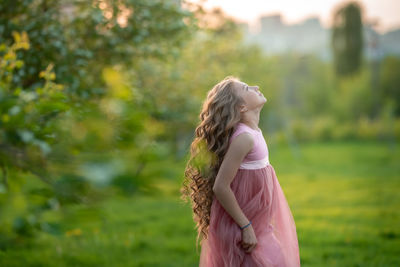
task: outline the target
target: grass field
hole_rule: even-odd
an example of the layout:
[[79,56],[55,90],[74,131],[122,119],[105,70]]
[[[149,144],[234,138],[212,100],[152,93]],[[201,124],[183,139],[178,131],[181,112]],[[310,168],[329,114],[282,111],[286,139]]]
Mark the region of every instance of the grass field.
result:
[[[301,266],[400,266],[400,150],[397,144],[361,142],[314,143],[288,147],[276,146],[269,147],[270,161],[274,167],[295,219],[299,241],[301,262]],[[184,163],[168,164],[159,166],[171,166],[171,173],[179,174],[174,178],[163,179],[157,186],[161,191],[151,196],[137,195],[131,198],[113,197],[94,209],[80,206],[69,207],[61,214],[46,214],[50,217],[63,220],[61,235],[55,236],[43,233],[28,246],[18,247],[0,252],[0,266],[198,266],[199,256],[196,252],[195,243],[196,234],[189,204],[180,203],[178,192],[183,172]]]

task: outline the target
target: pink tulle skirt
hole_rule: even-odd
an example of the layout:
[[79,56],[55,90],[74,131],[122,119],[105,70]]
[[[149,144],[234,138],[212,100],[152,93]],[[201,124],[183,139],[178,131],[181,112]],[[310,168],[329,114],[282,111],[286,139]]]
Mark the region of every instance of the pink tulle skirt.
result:
[[273,267],[296,267],[300,265],[299,249],[295,223],[286,199],[279,183],[274,168],[269,163],[266,167],[258,169],[238,169],[237,173],[231,184],[231,188],[235,195],[239,205],[246,216],[251,222],[257,238],[257,245],[250,253],[246,253],[240,244],[241,238],[241,230],[237,224],[214,196],[211,209],[209,231],[208,238],[201,243],[201,250],[199,267]]

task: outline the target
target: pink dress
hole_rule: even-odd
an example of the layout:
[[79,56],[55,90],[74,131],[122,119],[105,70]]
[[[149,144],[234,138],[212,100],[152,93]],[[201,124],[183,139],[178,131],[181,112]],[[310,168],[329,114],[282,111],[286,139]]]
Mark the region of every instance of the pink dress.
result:
[[210,216],[209,234],[207,239],[202,241],[199,267],[295,267],[300,266],[299,248],[295,223],[286,199],[279,183],[273,167],[269,162],[268,149],[261,130],[255,130],[243,123],[238,123],[229,141],[229,145],[235,137],[241,133],[248,132],[254,137],[255,145],[243,160],[231,184],[231,188],[237,200],[240,207],[246,216],[251,222],[257,238],[257,246],[248,254],[241,246],[241,231],[238,225],[214,196]]

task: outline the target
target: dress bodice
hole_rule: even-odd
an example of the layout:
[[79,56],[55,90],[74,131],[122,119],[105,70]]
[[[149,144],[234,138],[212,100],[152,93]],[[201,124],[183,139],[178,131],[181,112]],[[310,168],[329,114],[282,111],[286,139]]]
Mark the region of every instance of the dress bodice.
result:
[[254,146],[244,158],[240,168],[251,169],[262,167],[269,163],[269,154],[267,145],[261,130],[255,130],[243,123],[239,122],[236,126],[234,131],[230,138],[229,143],[230,144],[232,143],[233,139],[243,132],[248,132],[253,136],[254,140]]

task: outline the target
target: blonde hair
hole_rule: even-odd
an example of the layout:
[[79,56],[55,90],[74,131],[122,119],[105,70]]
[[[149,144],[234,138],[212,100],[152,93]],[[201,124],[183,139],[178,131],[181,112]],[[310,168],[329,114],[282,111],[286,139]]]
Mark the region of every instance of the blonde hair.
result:
[[208,93],[200,114],[200,122],[195,131],[195,138],[191,145],[190,150],[191,154],[185,169],[185,177],[180,190],[182,199],[186,202],[190,199],[192,206],[193,214],[193,218],[196,223],[197,232],[196,249],[199,242],[208,237],[208,228],[210,220],[210,214],[213,197],[213,187],[215,179],[221,164],[229,146],[229,140],[237,123],[240,121],[241,117],[239,106],[245,102],[237,93],[234,88],[234,83],[240,80],[233,76],[228,76],[213,87]]

